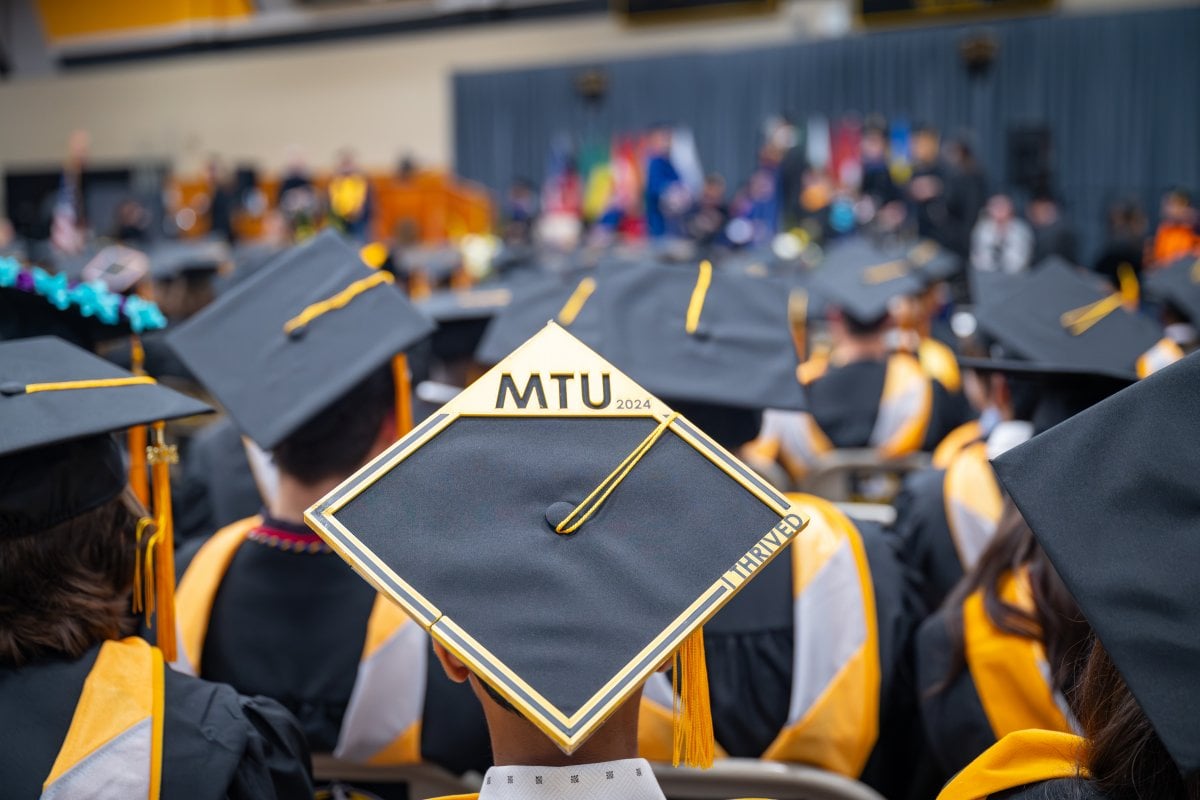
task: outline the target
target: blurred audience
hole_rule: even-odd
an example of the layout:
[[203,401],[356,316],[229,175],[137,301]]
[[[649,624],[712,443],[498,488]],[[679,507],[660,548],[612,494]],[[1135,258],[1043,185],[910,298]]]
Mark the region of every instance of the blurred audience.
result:
[[1029,269],[1034,248],[1034,234],[1028,223],[1016,216],[1012,200],[1007,194],[996,194],[989,199],[971,235],[970,263],[975,269],[988,272],[1019,273]]
[[1146,261],[1147,267],[1153,269],[1167,264],[1179,258],[1194,254],[1200,255],[1200,231],[1197,230],[1198,216],[1189,191],[1176,186],[1164,195],[1161,208],[1161,221],[1154,235]]
[[1073,227],[1062,217],[1060,205],[1054,196],[1046,191],[1034,196],[1028,206],[1026,216],[1033,232],[1033,251],[1031,263],[1036,265],[1051,256],[1058,256],[1074,264],[1079,262],[1077,237]]

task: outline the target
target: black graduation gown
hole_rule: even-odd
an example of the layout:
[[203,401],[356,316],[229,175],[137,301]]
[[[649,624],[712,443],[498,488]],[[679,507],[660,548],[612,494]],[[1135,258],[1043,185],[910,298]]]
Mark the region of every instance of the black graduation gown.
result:
[[937,609],[964,574],[946,515],[945,494],[945,469],[928,469],[910,473],[906,478],[894,502],[896,517],[892,529],[902,542],[900,553],[906,562],[921,579],[921,594],[927,608]]
[[[837,366],[830,366],[822,376],[806,385],[810,413],[818,425],[836,448],[861,448],[869,446],[870,437],[877,418],[887,372],[887,360],[864,360]],[[938,381],[931,380],[933,399],[928,427],[922,449],[930,452],[955,427],[963,421],[953,412],[950,396]]]
[[950,636],[955,626],[961,631],[962,621],[959,609],[941,609],[922,623],[917,631],[914,648],[921,717],[930,751],[943,779],[947,780],[997,742],[969,670],[965,666],[947,683],[954,654]]
[[[791,558],[783,557],[774,560],[704,627],[715,738],[731,757],[759,757],[777,737],[786,723],[792,689],[794,632]],[[881,714],[879,738],[860,779],[891,799],[936,794],[936,787],[925,787],[916,795],[907,794],[922,758],[920,734],[915,705],[915,684],[909,648],[911,637],[924,612],[906,569],[896,553],[893,541],[874,524],[855,522],[862,535],[875,591],[881,667]]]
[[[280,705],[264,697],[241,697],[230,687],[182,675],[168,668],[164,672],[164,710],[161,797],[165,800],[239,800],[312,797],[308,751],[295,721]],[[0,666],[0,785],[5,800],[34,800],[42,795],[42,783],[49,774],[69,728],[86,678],[100,653],[98,644],[78,660],[48,659],[20,668]]]
[[1111,800],[1111,796],[1099,790],[1091,781],[1085,779],[1072,778],[1045,781],[993,795],[989,800]]
[[[200,667],[202,678],[225,682],[246,693],[261,694],[276,699],[296,716],[314,753],[333,751],[355,682],[371,612],[377,592],[334,553],[292,553],[249,540],[239,548],[214,599]],[[490,742],[481,708],[466,684],[455,684],[446,677],[431,651],[421,732],[422,758],[458,773],[470,770],[484,771],[491,763]],[[195,552],[180,553],[184,566]],[[289,530],[287,523],[271,522],[272,527]]]
[[248,462],[239,431],[231,418],[224,417],[209,424],[193,436],[181,461],[182,477],[174,483],[177,499],[173,506],[176,511],[176,535],[182,541],[201,537],[206,538],[227,525],[256,514],[263,503]]

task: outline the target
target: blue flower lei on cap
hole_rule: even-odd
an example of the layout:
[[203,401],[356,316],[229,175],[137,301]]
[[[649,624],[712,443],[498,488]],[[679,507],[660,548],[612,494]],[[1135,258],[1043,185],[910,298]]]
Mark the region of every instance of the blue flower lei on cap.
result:
[[60,310],[76,309],[81,316],[95,319],[106,325],[117,325],[124,321],[135,334],[167,327],[167,320],[156,304],[135,295],[125,297],[111,291],[104,282],[98,280],[71,284],[65,274],[52,274],[39,267],[25,269],[14,257],[0,257],[0,287],[38,295]]

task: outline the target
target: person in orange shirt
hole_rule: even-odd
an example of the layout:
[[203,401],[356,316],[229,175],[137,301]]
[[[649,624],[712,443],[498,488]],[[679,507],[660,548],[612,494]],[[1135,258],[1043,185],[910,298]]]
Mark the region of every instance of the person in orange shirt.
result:
[[1184,189],[1177,187],[1167,191],[1162,203],[1162,219],[1151,242],[1146,261],[1148,268],[1154,269],[1183,257],[1194,254],[1200,255],[1200,233],[1197,229],[1198,218],[1196,209],[1193,207],[1190,194]]

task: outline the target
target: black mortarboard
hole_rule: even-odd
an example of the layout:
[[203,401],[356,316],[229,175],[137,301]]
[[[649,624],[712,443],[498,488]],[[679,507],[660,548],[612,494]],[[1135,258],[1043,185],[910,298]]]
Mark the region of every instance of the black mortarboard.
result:
[[1015,290],[1021,283],[1029,277],[1026,272],[1012,273],[995,270],[983,270],[975,268],[969,268],[967,275],[967,280],[972,306],[977,307],[999,301]]
[[1200,257],[1187,257],[1155,270],[1145,278],[1145,290],[1157,299],[1171,303],[1195,325],[1200,327]]
[[956,254],[933,241],[926,239],[904,250],[904,256],[914,268],[921,280],[928,284],[932,284],[950,280],[962,272],[962,259]]
[[511,303],[499,310],[488,326],[476,352],[476,359],[486,366],[497,363],[535,334],[551,319],[574,333],[577,337],[594,344],[599,335],[601,311],[595,296],[599,278],[594,274],[579,274],[570,279],[549,276],[527,281],[514,290]]
[[[598,297],[602,310],[600,337],[593,346],[633,379],[657,395],[671,399],[741,409],[804,409],[803,390],[797,378],[798,357],[788,316],[789,296],[787,287],[778,281],[713,270],[705,261],[697,267],[661,266],[615,270],[601,276]],[[586,328],[580,334],[588,343],[590,330]]]
[[1200,426],[1200,355],[1192,355],[1001,456],[994,463],[997,473],[1181,771],[1187,776],[1200,772],[1200,596],[1196,589],[1195,568],[1200,559]]
[[243,432],[266,451],[272,448],[392,358],[432,332],[434,326],[393,286],[391,273],[369,269],[335,232],[328,231],[287,252],[171,333],[167,341],[193,373],[224,406]]
[[924,287],[924,281],[902,252],[884,250],[862,240],[853,240],[830,247],[814,280],[814,288],[828,304],[839,308],[847,315],[864,326],[880,322],[887,314],[893,298],[920,293]]
[[108,434],[144,424],[209,412],[206,405],[155,383],[153,379],[132,374],[61,339],[47,336],[0,343],[0,494],[0,536],[14,536],[44,530],[94,508],[118,496],[129,480],[118,445]]
[[1152,319],[1125,308],[1119,293],[1113,293],[1103,281],[1083,274],[1064,263],[1048,263],[1000,297],[986,301],[974,311],[980,330],[998,344],[996,356],[991,359],[959,359],[964,366],[1027,373],[1083,374],[1132,381],[1152,371],[1155,351],[1163,338],[1162,330]]
[[[699,628],[806,523],[787,500],[689,423],[553,322],[370,464],[307,511],[306,521],[372,584],[396,602],[479,677],[565,751],[572,752],[661,665],[679,650],[694,652]],[[692,666],[684,662],[680,681],[687,684]]]
[[157,280],[169,280],[174,278],[214,274],[226,264],[231,262],[231,250],[224,242],[212,240],[179,240],[162,242],[156,245],[149,251],[150,273]]

